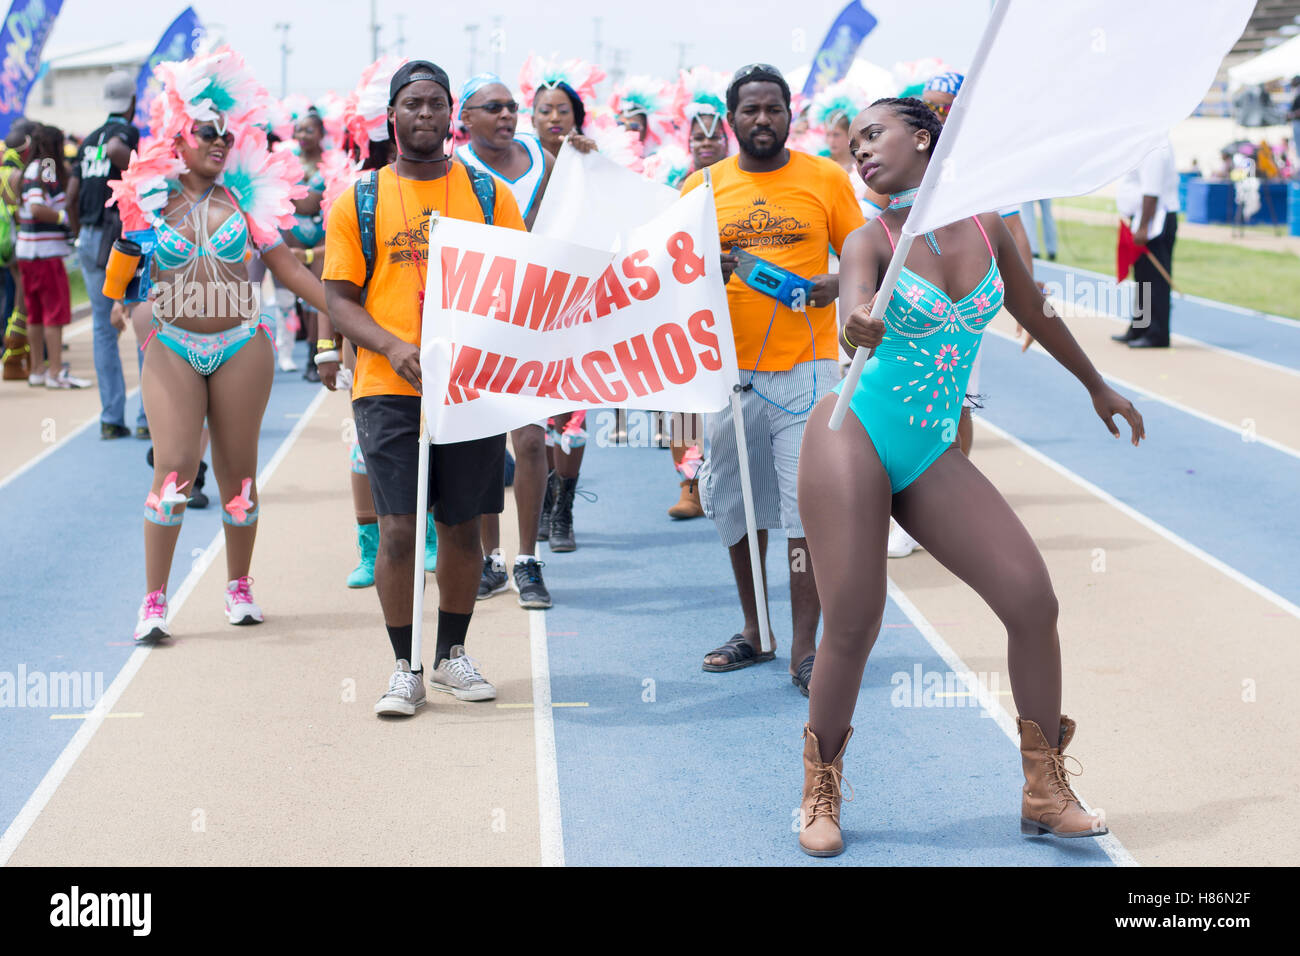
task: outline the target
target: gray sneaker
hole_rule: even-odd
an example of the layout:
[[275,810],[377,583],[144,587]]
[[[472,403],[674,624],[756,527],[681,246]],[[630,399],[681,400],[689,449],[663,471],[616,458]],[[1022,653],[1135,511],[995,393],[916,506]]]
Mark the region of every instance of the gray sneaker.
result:
[[413,674],[407,660],[398,660],[396,669],[391,677],[387,693],[374,705],[374,712],[379,715],[402,716],[412,716],[417,708],[426,702],[426,695],[420,675]]
[[503,592],[509,588],[509,578],[504,570],[498,570],[490,557],[485,557],[476,600],[482,600]]
[[479,701],[496,699],[496,690],[478,671],[476,662],[466,654],[463,645],[454,645],[451,649],[451,657],[442,661],[432,673],[430,679],[431,686],[436,690],[454,695],[457,699],[465,701]]

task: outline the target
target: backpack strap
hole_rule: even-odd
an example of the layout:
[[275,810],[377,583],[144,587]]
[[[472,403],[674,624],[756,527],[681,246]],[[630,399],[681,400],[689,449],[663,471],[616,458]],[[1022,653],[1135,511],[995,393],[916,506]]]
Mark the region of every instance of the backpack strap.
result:
[[365,284],[363,288],[363,295],[373,275],[376,255],[376,234],[375,230],[377,198],[377,181],[378,169],[365,173],[355,184],[354,198],[362,251],[365,264]]
[[469,175],[475,195],[479,203],[485,225],[494,225],[494,215],[496,180],[493,176],[467,163],[463,165]]

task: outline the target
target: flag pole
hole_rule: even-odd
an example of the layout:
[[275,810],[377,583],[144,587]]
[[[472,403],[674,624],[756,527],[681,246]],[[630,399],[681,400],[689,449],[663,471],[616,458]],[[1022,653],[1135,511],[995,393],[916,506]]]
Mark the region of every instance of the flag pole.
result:
[[[417,475],[416,530],[413,582],[411,669],[416,671],[422,667],[422,634],[425,581],[426,572],[424,562],[428,528],[428,478],[430,463],[430,437],[425,408],[426,397],[421,394]],[[431,253],[434,232],[439,220],[439,212],[434,212],[430,218],[428,247]],[[421,319],[421,353],[424,345],[423,313]],[[442,289],[438,288],[434,302],[441,302]],[[436,273],[441,286],[441,270]],[[434,661],[435,669],[440,662]],[[424,297],[428,299],[428,288]]]
[[[872,318],[882,319],[915,235],[907,229],[912,218],[922,219],[921,212],[927,207],[930,195],[943,176],[944,164],[966,115],[960,107],[962,101],[960,92],[927,168],[903,228],[902,234],[892,256],[870,314]],[[978,80],[1012,0],[998,0],[976,50],[971,67],[961,89],[968,97]],[[830,430],[839,430],[842,424],[866,362],[875,351],[858,348],[855,353],[829,421]]]
[[425,579],[424,557],[427,535],[428,482],[430,447],[429,435],[422,399],[421,408],[417,476],[416,533],[414,559],[411,664],[412,670],[419,670],[422,664],[421,649]]
[[[758,544],[756,515],[741,399],[742,389],[737,380],[730,397],[730,407],[735,431],[748,547],[759,628],[760,650],[765,653],[772,650],[772,644],[762,563]],[[713,187],[710,170],[706,167],[703,171],[704,186],[712,192]]]

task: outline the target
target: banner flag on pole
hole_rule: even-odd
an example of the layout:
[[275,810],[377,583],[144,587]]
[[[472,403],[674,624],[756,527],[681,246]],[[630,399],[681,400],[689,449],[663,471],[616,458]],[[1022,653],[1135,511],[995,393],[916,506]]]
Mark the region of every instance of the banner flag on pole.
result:
[[0,68],[0,136],[7,135],[13,122],[24,114],[30,89],[40,72],[40,57],[62,4],[62,0],[14,0],[0,30],[0,53],[4,54]]
[[[957,220],[1027,201],[1088,193],[1116,179],[1167,139],[1168,129],[1194,111],[1253,12],[1255,0],[1091,0],[1086,4],[1043,0],[998,0],[923,178],[870,315],[881,318],[914,238]],[[828,424],[833,431],[841,426],[866,362],[874,350],[857,349]]]
[[531,234],[565,240],[595,249],[613,249],[619,236],[646,223],[670,207],[679,197],[678,191],[633,172],[598,152],[582,153],[566,142],[560,149]]
[[1057,0],[999,0],[975,55],[975,61],[957,97],[903,231],[917,236],[968,216],[1029,201],[1089,193],[1117,179],[1166,138],[1168,129],[1192,113],[1210,86],[1224,58],[1243,31],[1255,6],[1254,0],[1094,0],[1066,4]]
[[802,92],[803,97],[811,97],[827,86],[846,77],[864,37],[878,24],[877,19],[861,5],[860,0],[852,0],[841,12],[832,25],[812,62]]
[[600,250],[530,233],[441,217],[431,232],[428,280],[422,326],[421,356],[425,412],[433,442],[443,444],[496,435],[558,413],[601,408],[650,408],[671,412],[716,412],[725,406],[738,383],[737,360],[719,261],[721,256],[712,188],[703,188],[679,198],[661,214],[623,235],[621,251]]
[[142,130],[149,130],[149,106],[161,87],[153,76],[153,70],[159,63],[185,60],[194,55],[202,39],[203,31],[199,18],[192,7],[187,7],[166,29],[151,55],[141,66],[137,77],[135,125]]

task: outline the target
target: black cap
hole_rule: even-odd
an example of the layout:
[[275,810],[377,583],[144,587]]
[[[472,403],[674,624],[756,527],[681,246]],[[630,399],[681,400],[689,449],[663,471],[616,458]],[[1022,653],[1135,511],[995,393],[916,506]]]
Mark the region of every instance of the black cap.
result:
[[726,95],[726,103],[728,110],[734,111],[738,103],[740,86],[750,82],[773,82],[781,88],[786,106],[789,108],[791,100],[791,93],[787,82],[778,68],[764,63],[755,63],[743,67],[736,71],[728,87]]
[[449,105],[452,99],[448,75],[443,69],[428,61],[414,60],[406,63],[395,72],[390,82],[390,96],[389,105],[391,106],[400,90],[413,82],[430,80],[442,86],[447,93]]

